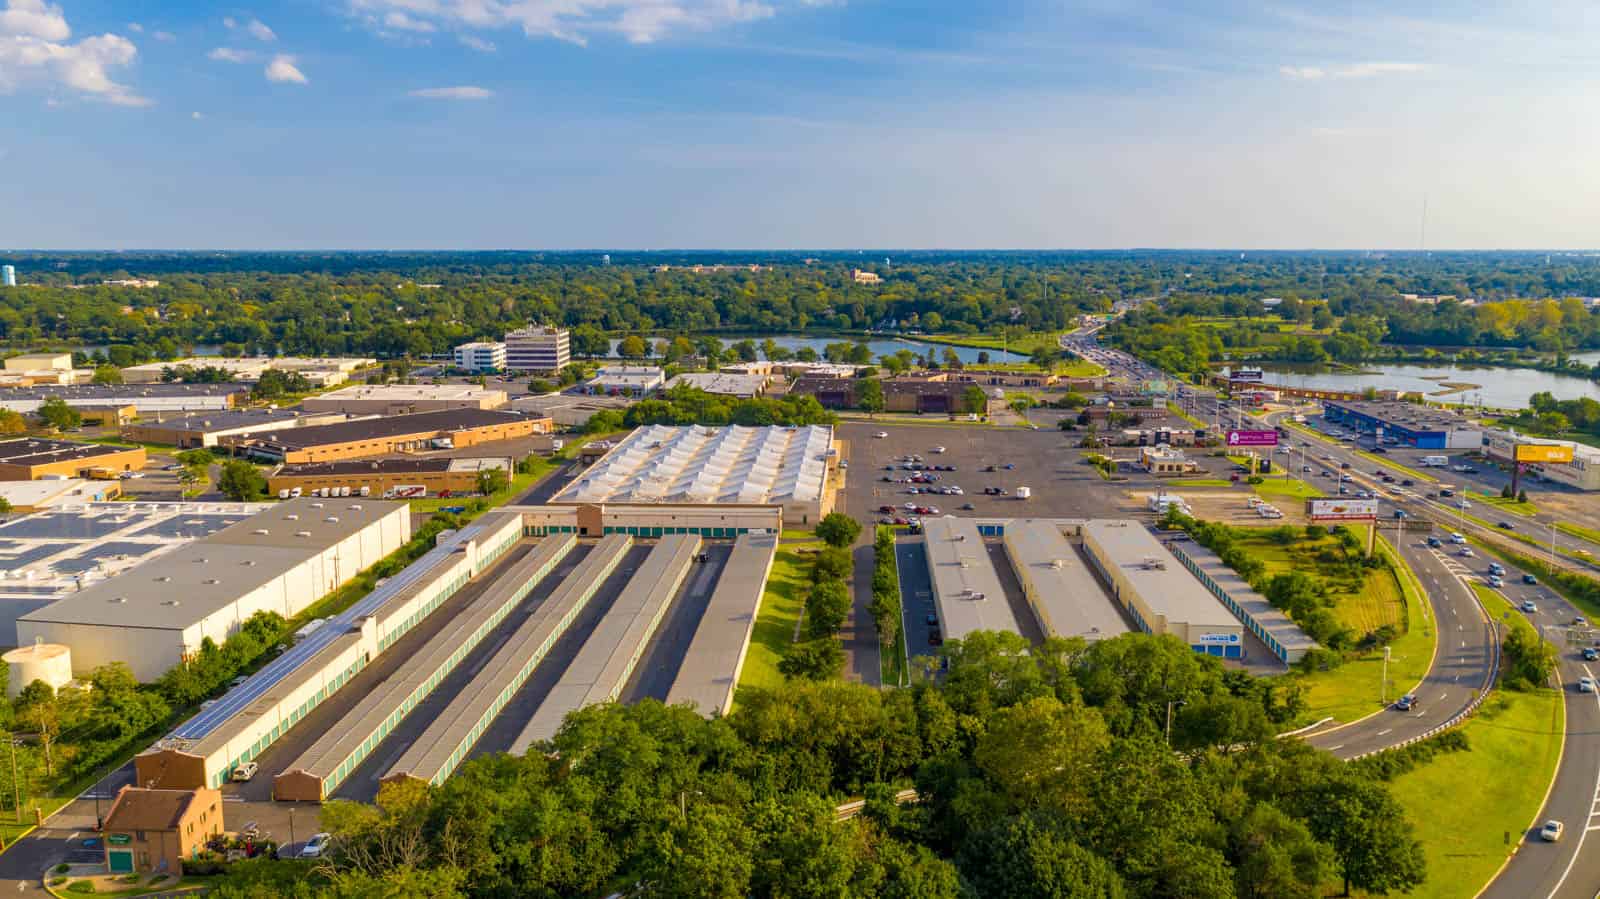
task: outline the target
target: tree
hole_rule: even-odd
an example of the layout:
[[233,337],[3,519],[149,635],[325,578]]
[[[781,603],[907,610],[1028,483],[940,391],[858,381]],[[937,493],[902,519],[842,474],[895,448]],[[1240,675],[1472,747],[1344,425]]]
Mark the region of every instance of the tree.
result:
[[0,409],[0,435],[16,435],[25,433],[27,429],[27,422],[23,415],[12,410],[6,409]]
[[970,385],[962,393],[963,405],[967,412],[978,415],[986,414],[988,407],[988,394],[980,387],[976,385]]
[[1027,896],[1042,899],[1077,899],[1082,896],[1097,899],[1120,899],[1128,895],[1125,885],[1113,866],[1102,857],[1063,836],[1053,827],[1035,820],[1031,815],[1010,819],[978,835],[964,847],[958,859],[959,868],[979,896]]
[[257,501],[265,498],[268,493],[268,482],[258,467],[248,461],[235,459],[224,463],[218,478],[217,486],[224,495],[235,501]]
[[861,524],[845,513],[832,512],[822,518],[814,530],[816,537],[831,546],[838,548],[848,547],[855,542],[862,530]]
[[857,405],[871,415],[876,415],[884,410],[886,402],[882,384],[875,378],[866,378],[856,381],[855,388]]
[[123,378],[119,369],[111,365],[100,365],[95,368],[91,383],[98,385],[119,385],[123,383]]
[[479,471],[477,478],[477,492],[486,496],[497,494],[509,488],[510,481],[504,469],[497,467]]
[[82,415],[59,397],[46,397],[37,410],[37,414],[42,421],[51,427],[61,431],[76,429],[82,425]]
[[789,679],[819,681],[837,677],[842,670],[845,660],[844,650],[837,640],[831,636],[792,644],[778,664],[778,671]]
[[1321,894],[1320,886],[1332,875],[1332,858],[1328,847],[1318,843],[1304,825],[1269,803],[1262,803],[1251,810],[1244,819],[1235,823],[1230,838],[1229,860],[1233,865],[1237,895],[1243,899],[1317,899]]
[[807,598],[805,606],[807,636],[813,639],[833,636],[840,630],[848,616],[851,602],[848,588],[843,581],[828,580],[814,585]]
[[1426,877],[1426,865],[1421,846],[1399,803],[1378,783],[1355,774],[1323,780],[1296,797],[1301,819],[1318,840],[1330,847],[1344,884],[1344,895],[1349,895],[1352,887],[1379,894],[1407,890],[1423,883]]
[[1520,689],[1535,688],[1546,683],[1554,672],[1558,661],[1558,652],[1554,646],[1542,639],[1529,628],[1513,626],[1517,622],[1511,622],[1507,627],[1502,646],[1505,663],[1504,677],[1508,686]]
[[633,359],[641,359],[648,355],[649,347],[645,340],[637,335],[630,335],[622,339],[618,346],[618,354],[624,358]]

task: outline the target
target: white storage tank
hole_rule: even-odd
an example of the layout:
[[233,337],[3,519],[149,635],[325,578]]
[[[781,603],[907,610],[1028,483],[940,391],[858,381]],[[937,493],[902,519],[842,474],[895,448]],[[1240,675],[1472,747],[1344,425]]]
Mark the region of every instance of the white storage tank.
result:
[[8,696],[14,699],[28,684],[40,679],[55,689],[60,689],[72,680],[70,649],[65,645],[45,643],[41,640],[30,646],[22,646],[5,653],[0,659],[7,663],[9,673]]

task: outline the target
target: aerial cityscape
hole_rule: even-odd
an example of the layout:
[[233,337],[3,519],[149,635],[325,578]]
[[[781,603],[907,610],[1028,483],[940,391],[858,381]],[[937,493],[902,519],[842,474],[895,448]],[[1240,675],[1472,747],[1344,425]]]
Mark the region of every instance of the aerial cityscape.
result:
[[1592,172],[1595,16],[1584,6],[916,3],[816,0],[380,0],[244,6],[0,0],[0,105],[9,113],[0,248],[0,894],[144,897],[900,897],[1596,899],[1600,890],[1600,592],[1600,186]]

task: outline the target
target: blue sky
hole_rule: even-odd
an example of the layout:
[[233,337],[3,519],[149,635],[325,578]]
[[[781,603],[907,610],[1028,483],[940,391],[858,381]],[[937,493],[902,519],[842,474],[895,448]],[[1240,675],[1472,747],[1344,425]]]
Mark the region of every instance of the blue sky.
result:
[[1417,247],[1425,198],[1429,248],[1597,247],[1600,230],[1600,8],[1591,3],[1234,3],[831,0],[270,0],[242,5],[155,0],[0,0],[0,172],[0,246],[141,248],[998,247]]

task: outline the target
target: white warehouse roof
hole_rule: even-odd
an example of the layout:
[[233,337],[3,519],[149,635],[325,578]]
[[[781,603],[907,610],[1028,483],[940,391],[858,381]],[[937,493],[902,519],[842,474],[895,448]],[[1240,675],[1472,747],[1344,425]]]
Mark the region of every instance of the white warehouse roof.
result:
[[652,425],[633,432],[550,501],[595,503],[764,504],[819,502],[823,495],[828,458],[833,449],[833,432],[830,426],[780,427],[682,427]]

